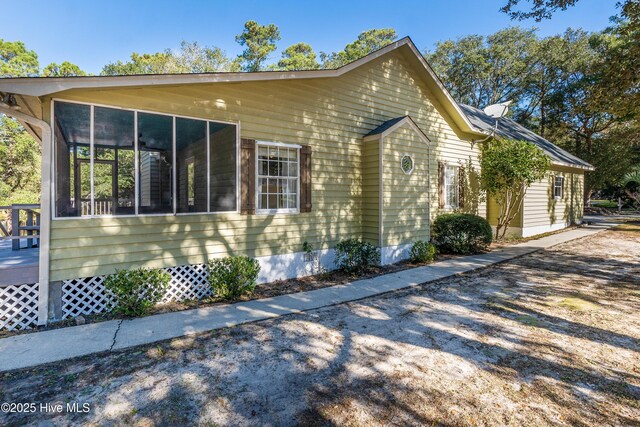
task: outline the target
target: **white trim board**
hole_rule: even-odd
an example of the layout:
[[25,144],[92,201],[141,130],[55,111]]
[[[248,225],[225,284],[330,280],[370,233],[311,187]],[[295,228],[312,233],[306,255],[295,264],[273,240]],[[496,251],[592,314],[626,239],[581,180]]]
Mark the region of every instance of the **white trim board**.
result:
[[[522,230],[522,237],[528,237],[550,232],[558,231],[571,226],[571,222],[557,222],[559,223],[538,226],[528,227],[524,227]],[[582,221],[577,222],[579,225]]]
[[337,269],[335,262],[335,249],[326,249],[322,250],[312,251],[317,260],[306,261],[306,252],[298,252],[292,253],[258,257],[255,258],[259,263],[261,268],[257,280],[258,283],[266,283],[278,280],[283,280],[302,277],[321,273],[323,268],[325,272]]
[[410,243],[406,244],[390,246],[380,248],[381,258],[381,265],[393,264],[398,262],[409,258],[409,253],[413,245],[414,244]]

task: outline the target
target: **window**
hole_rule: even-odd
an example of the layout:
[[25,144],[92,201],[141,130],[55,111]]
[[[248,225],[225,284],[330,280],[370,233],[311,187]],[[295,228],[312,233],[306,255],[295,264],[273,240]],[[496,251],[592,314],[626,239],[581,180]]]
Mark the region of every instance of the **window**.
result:
[[454,166],[446,165],[444,173],[444,184],[445,206],[446,209],[457,209],[459,205],[458,182],[459,176],[458,171],[458,167]]
[[257,189],[258,211],[263,213],[276,212],[297,212],[299,204],[298,196],[299,182],[299,146],[275,145],[262,143],[257,145]]
[[178,205],[177,209],[178,213],[195,212],[203,213],[208,211],[207,197],[207,125],[206,121],[180,118],[176,118],[175,126],[176,132],[176,164],[178,196],[177,201]]
[[53,110],[55,159],[56,217],[116,215],[228,212],[237,210],[237,125],[121,109],[55,101]]
[[554,198],[559,198],[557,199],[563,198],[564,194],[564,177],[562,176],[555,176],[554,181],[554,185],[553,190]]
[[401,159],[401,168],[404,173],[408,175],[409,173],[410,175],[414,168],[414,163],[412,157],[408,155],[404,155]]
[[145,214],[173,213],[173,118],[169,116],[146,113],[137,113],[138,127],[138,182],[139,192],[138,213]]

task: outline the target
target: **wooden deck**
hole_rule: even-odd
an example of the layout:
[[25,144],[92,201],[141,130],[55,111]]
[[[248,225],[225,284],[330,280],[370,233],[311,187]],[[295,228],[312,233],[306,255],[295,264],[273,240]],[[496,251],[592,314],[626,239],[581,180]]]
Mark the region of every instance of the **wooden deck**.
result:
[[11,249],[11,240],[0,240],[0,287],[10,285],[32,283],[38,282],[39,248],[26,248],[27,244],[27,238],[20,239],[22,249],[15,251]]

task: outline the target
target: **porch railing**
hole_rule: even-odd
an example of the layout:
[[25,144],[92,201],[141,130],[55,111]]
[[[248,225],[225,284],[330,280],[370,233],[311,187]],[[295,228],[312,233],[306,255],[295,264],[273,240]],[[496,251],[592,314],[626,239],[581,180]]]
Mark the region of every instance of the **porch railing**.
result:
[[12,240],[12,250],[21,250],[21,240],[26,239],[27,248],[32,248],[39,245],[40,215],[40,205],[36,204],[16,204],[8,206],[0,206],[0,240]]

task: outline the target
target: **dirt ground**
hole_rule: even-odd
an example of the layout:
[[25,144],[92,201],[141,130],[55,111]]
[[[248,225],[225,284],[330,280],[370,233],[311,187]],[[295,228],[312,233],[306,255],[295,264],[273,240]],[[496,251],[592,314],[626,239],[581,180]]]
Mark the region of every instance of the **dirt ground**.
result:
[[90,404],[88,413],[64,413],[0,414],[0,425],[388,425],[640,425],[640,225],[626,225],[623,229],[607,231],[490,268],[410,289],[346,304],[110,354],[98,355],[0,375],[0,402]]

